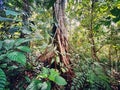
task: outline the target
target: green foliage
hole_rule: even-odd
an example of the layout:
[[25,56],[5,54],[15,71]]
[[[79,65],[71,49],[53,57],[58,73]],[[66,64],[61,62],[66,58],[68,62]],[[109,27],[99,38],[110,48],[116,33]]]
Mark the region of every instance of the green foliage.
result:
[[9,21],[10,22],[15,21],[13,19],[9,18],[1,17],[0,15],[0,21]]
[[104,70],[104,69],[101,65],[100,63],[87,60],[87,62],[84,62],[78,66],[78,70],[76,67],[77,72],[76,70],[76,76],[73,80],[73,81],[72,85],[71,90],[81,90],[79,89],[86,90],[112,90],[110,84],[110,78]]
[[54,81],[55,81],[56,84],[61,85],[66,85],[67,83],[64,78],[63,78],[60,76],[56,76]]
[[7,53],[7,56],[10,60],[15,61],[23,65],[27,64],[26,63],[26,57],[23,53],[15,51],[13,52],[11,52]]
[[48,0],[46,7],[47,5],[47,9],[48,9],[52,7],[53,7],[53,6],[56,1],[57,0]]
[[20,50],[28,53],[31,52],[30,48],[26,46],[20,46],[16,48]]
[[20,14],[16,12],[11,10],[5,10],[6,15],[11,15],[16,16]]
[[[58,71],[54,69],[44,68],[43,68],[42,72],[39,76],[38,74],[38,79],[39,77],[42,78],[48,78],[49,80],[54,82],[59,85],[66,85],[67,83],[64,78],[63,78],[60,76]],[[60,81],[59,82],[59,80],[60,80]]]
[[0,41],[0,50],[2,47],[3,41]]
[[[1,10],[0,8],[0,67],[0,90],[2,90],[1,87],[13,87],[11,90],[23,90],[27,87],[27,90],[51,90],[53,83],[59,85],[66,85],[67,83],[65,79],[61,77],[59,72],[55,69],[43,68],[42,72],[39,75],[40,70],[33,70],[35,71],[32,77],[37,76],[37,78],[33,80],[29,86],[26,85],[31,81],[29,76],[31,73],[24,74],[25,70],[31,71],[38,66],[32,67],[37,64],[39,67],[40,65],[39,69],[43,66],[34,60],[38,57],[38,54],[42,54],[45,50],[46,47],[49,47],[48,44],[53,35],[51,32],[52,27],[54,22],[53,18],[53,13],[52,8],[56,0],[26,0],[25,4],[23,0],[4,0],[5,9]],[[92,5],[91,0],[63,0],[68,2],[65,5],[66,8],[65,17],[67,24],[68,30],[70,31],[69,35],[69,44],[73,49],[73,51],[67,54],[71,56],[72,64],[74,67],[76,76],[73,80],[71,90],[111,90],[110,85],[111,85],[110,80],[111,78],[109,77],[107,72],[113,77],[110,73],[110,69],[111,67],[117,71],[118,66],[120,69],[119,63],[120,43],[119,45],[120,29],[120,0],[94,0],[93,11],[92,10]],[[90,42],[89,33],[92,26],[93,38],[95,45],[96,49],[95,51],[101,62],[96,62],[91,59],[92,54],[91,53],[91,49],[92,45],[88,42]],[[29,44],[32,49],[32,54],[28,56],[29,60],[26,59],[26,54],[30,52]],[[60,62],[60,58],[56,56],[55,62],[56,59],[56,64]],[[26,10],[29,8],[24,8],[24,5],[28,5],[30,8],[27,13]],[[29,43],[30,39],[24,39],[29,37],[35,40]],[[5,77],[6,79],[5,73],[7,76],[8,82],[7,86],[5,84],[6,82]],[[104,59],[108,61],[102,61],[102,58],[106,58]],[[9,82],[10,81],[14,81],[14,83]],[[24,36],[26,38],[20,38]],[[54,49],[53,47],[49,50]],[[63,65],[60,63],[61,67]],[[24,17],[26,20],[24,21]],[[85,60],[89,59],[91,60]]]
[[49,82],[42,82],[39,80],[33,80],[30,85],[25,89],[28,90],[51,90],[51,83]]
[[40,90],[42,84],[40,80],[36,80],[32,81],[32,83],[25,89],[28,90]]
[[23,54],[30,52],[30,51],[29,47],[21,45],[22,44],[29,41],[30,40],[24,39],[20,39],[16,40],[5,40],[0,42],[2,42],[1,46],[1,50],[2,50],[0,54],[1,60],[7,59],[6,58],[6,57],[12,61],[18,62],[19,63],[23,65],[27,64],[26,63],[26,56]]
[[7,50],[12,49],[15,41],[13,40],[4,40],[3,48],[5,48]]
[[21,39],[17,39],[15,43],[15,46],[18,46],[29,41],[30,41],[30,39],[20,38]]
[[65,79],[58,74],[60,73],[56,70],[55,69],[43,68],[42,72],[38,75],[36,79],[32,81],[30,85],[28,86],[26,90],[40,90],[38,89],[43,90],[51,90],[51,83],[53,82],[59,85],[66,85],[67,83]]
[[120,9],[116,7],[114,8],[110,11],[113,16],[114,16],[116,17],[112,19],[114,20],[112,21],[117,22],[120,20]]
[[[0,70],[0,90],[3,90],[1,89],[3,86],[7,86],[5,85],[6,81],[6,78],[4,74],[5,71],[7,74],[7,78],[10,77],[17,76],[21,73],[19,72],[23,72],[24,71],[18,68],[21,67],[22,67],[26,65],[26,56],[25,54],[29,52],[30,52],[30,48],[24,45],[26,41],[27,42],[30,40],[24,39],[15,39],[17,40],[9,39],[5,39],[7,40],[0,41],[1,42],[0,45],[0,68],[3,68],[1,69]],[[15,63],[18,63],[18,65],[15,65]],[[10,81],[10,85],[12,85],[11,83]],[[9,83],[9,78],[8,81]],[[19,84],[21,85],[20,82]]]
[[4,90],[5,84],[6,86],[6,76],[3,70],[0,68],[0,90]]

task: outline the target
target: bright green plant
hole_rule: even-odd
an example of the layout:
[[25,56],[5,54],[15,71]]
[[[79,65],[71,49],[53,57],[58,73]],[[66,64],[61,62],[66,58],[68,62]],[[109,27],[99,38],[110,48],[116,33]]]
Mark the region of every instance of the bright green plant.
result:
[[53,82],[58,85],[66,85],[67,84],[66,80],[62,77],[61,77],[59,72],[56,70],[55,69],[43,68],[41,73],[38,75],[36,79],[32,81],[32,83],[28,86],[26,90],[51,90],[51,83]]

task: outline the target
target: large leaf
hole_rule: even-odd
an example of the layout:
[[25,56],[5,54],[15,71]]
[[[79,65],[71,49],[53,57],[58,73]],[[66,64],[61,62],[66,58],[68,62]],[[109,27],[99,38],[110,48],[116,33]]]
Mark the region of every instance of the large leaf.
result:
[[5,85],[6,81],[6,76],[3,70],[0,68],[0,90],[4,90]]
[[60,76],[56,76],[55,79],[55,83],[59,85],[66,85],[67,83],[64,78]]
[[7,56],[10,60],[15,61],[23,65],[27,64],[26,63],[26,57],[23,53],[15,51],[16,52],[11,52],[7,54]]
[[31,52],[30,48],[26,46],[20,46],[16,48],[18,49],[25,52]]

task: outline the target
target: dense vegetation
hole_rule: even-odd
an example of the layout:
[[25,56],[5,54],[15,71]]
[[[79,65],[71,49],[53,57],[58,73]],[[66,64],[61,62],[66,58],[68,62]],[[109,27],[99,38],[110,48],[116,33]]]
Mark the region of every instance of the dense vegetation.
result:
[[120,0],[0,0],[0,90],[120,90]]

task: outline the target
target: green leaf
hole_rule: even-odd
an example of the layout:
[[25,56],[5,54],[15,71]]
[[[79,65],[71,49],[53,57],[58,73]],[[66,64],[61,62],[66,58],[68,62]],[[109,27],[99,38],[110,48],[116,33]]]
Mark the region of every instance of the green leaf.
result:
[[3,60],[6,56],[6,54],[2,54],[1,56],[0,54],[0,60]]
[[39,77],[42,78],[47,78],[49,73],[49,68],[47,68],[43,67],[42,70],[42,74],[41,72],[38,76],[39,79]]
[[0,64],[0,68],[6,68],[7,67],[7,63],[3,64]]
[[47,85],[48,85],[46,90],[51,90],[51,82],[49,81],[45,83],[47,83]]
[[25,89],[28,90],[42,90],[40,89],[42,85],[42,84],[40,80],[36,80],[36,79],[32,81],[30,85],[27,85],[29,86]]
[[30,41],[30,39],[20,38],[21,39],[17,39],[15,43],[15,46],[18,46],[26,42]]
[[23,53],[15,51],[16,52],[11,52],[7,54],[7,56],[10,60],[15,61],[23,65],[27,64],[26,63],[26,57]]
[[32,32],[26,28],[25,27],[22,31],[22,33],[27,34],[31,34]]
[[3,47],[7,50],[12,49],[15,41],[13,40],[4,40],[4,43]]
[[6,76],[3,70],[0,68],[0,90],[4,90],[5,85],[6,81]]
[[5,10],[6,14],[7,15],[11,15],[15,16],[20,15],[20,13],[10,10]]
[[59,74],[56,70],[55,72],[55,69],[50,69],[50,74],[48,78],[52,81],[55,81],[56,76],[59,76]]
[[48,84],[45,82],[43,82],[40,90],[47,90]]
[[66,85],[67,83],[64,78],[60,76],[56,76],[55,79],[55,83],[59,85]]
[[13,70],[18,68],[18,66],[14,65],[10,66],[9,65],[8,71],[13,71]]
[[18,49],[25,52],[31,52],[30,48],[26,46],[20,46],[16,48]]
[[43,67],[42,72],[44,74],[49,74],[49,68],[47,68]]
[[25,80],[28,82],[31,82],[31,79],[27,76],[25,76]]

